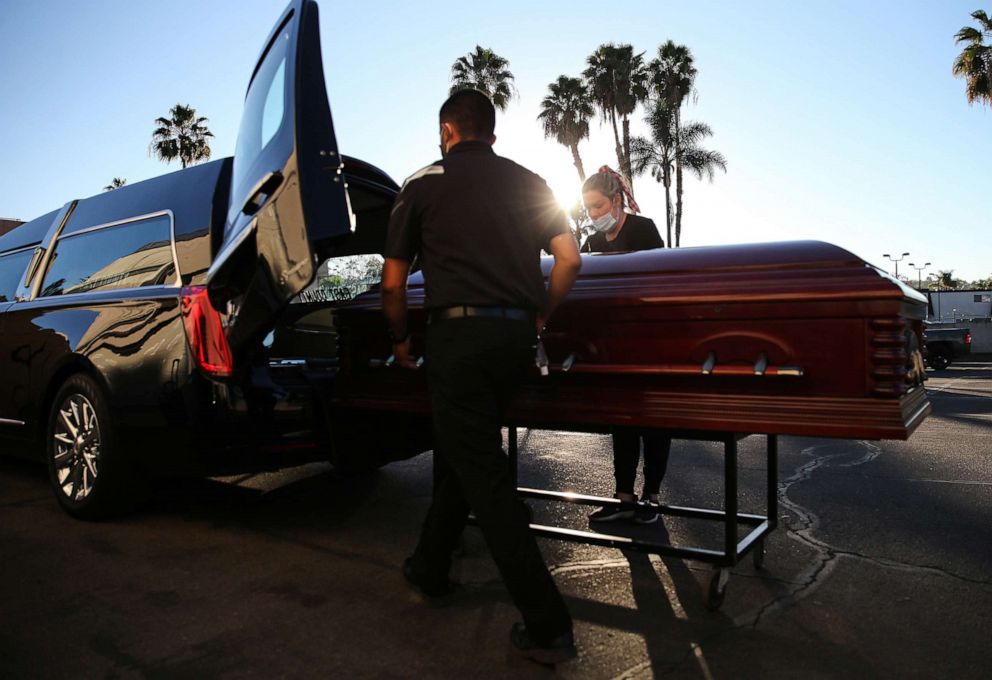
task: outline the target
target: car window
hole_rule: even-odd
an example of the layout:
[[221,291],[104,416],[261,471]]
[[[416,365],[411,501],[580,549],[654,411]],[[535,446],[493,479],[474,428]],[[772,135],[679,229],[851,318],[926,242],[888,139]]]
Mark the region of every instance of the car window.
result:
[[286,76],[286,56],[290,37],[288,31],[284,31],[275,42],[259,68],[247,94],[236,144],[232,183],[233,187],[240,188],[255,161],[283,126],[285,116]]
[[21,277],[23,276],[33,253],[33,249],[31,249],[0,256],[0,303],[13,300]]
[[147,219],[70,235],[58,240],[43,284],[42,297],[102,290],[139,287],[175,283],[176,275],[171,238],[171,217],[165,215]]
[[370,290],[381,283],[383,256],[376,254],[364,254],[330,258],[320,266],[315,282],[291,301],[295,303],[344,301],[353,299],[359,295]]

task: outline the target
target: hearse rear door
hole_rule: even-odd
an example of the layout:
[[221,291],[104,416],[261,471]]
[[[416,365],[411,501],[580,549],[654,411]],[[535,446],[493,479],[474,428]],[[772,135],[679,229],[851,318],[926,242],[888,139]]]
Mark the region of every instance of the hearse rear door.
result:
[[294,0],[283,13],[265,44],[249,83],[234,158],[229,205],[222,240],[206,278],[211,301],[219,310],[228,312],[227,331],[229,344],[235,353],[267,333],[279,312],[314,279],[320,259],[351,234],[353,222],[327,96],[321,59],[317,4],[312,0]]

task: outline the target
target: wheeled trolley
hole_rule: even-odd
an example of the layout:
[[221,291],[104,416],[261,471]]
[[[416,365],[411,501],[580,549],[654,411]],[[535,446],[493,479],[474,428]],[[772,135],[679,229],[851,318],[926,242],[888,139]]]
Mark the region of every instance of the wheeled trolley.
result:
[[[662,505],[657,510],[663,515],[723,522],[724,549],[672,545],[668,543],[637,539],[624,536],[531,523],[531,530],[539,536],[621,549],[632,549],[647,553],[693,560],[715,565],[708,589],[706,604],[710,610],[718,610],[723,603],[729,578],[729,570],[750,552],[755,568],[762,569],[765,551],[765,538],[777,527],[778,445],[777,435],[767,435],[766,515],[742,513],[738,509],[738,442],[750,434],[658,430],[658,434],[675,439],[722,442],[724,446],[724,502],[722,510],[718,509]],[[516,481],[518,459],[517,428],[511,425],[508,429],[508,452],[518,494],[522,497],[595,506],[630,505],[617,499],[566,492],[520,487]],[[750,529],[742,539],[738,537],[740,525]]]

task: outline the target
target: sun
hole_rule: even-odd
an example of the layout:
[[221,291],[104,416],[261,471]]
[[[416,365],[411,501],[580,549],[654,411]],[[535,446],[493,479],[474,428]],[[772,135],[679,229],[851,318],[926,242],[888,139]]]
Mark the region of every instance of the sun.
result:
[[581,198],[581,184],[574,166],[568,165],[556,165],[548,167],[542,175],[551,189],[562,208],[569,213]]

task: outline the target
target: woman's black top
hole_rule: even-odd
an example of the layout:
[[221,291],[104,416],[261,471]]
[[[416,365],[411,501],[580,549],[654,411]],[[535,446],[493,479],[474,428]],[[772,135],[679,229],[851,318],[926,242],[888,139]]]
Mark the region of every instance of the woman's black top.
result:
[[582,248],[582,252],[616,252],[645,250],[664,247],[664,241],[660,236],[654,222],[650,219],[639,215],[627,214],[621,230],[617,237],[611,241],[607,241],[605,233],[594,233],[587,238]]

